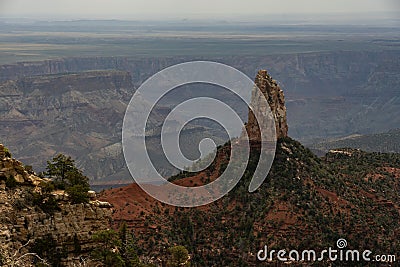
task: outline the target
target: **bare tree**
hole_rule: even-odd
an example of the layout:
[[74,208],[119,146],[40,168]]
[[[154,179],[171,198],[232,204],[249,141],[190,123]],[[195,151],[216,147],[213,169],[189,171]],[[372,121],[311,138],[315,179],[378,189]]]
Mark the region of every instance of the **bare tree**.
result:
[[22,267],[33,266],[32,262],[34,258],[38,259],[40,262],[48,266],[50,266],[46,261],[45,259],[41,258],[38,254],[29,252],[25,253],[21,252],[23,248],[27,247],[31,241],[32,240],[28,240],[28,242],[17,249],[13,253],[10,249],[10,247],[0,247],[0,251],[2,260],[2,266],[7,267]]
[[82,256],[80,256],[79,261],[79,263],[74,263],[74,267],[100,267],[104,266],[103,264],[98,262],[99,261],[95,261],[89,257],[86,258]]

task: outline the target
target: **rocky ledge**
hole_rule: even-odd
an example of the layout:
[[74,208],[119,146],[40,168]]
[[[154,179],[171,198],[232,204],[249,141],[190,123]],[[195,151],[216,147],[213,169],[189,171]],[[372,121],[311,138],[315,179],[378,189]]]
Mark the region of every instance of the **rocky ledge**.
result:
[[42,194],[43,188],[49,179],[38,177],[30,168],[25,166],[19,161],[12,158],[10,153],[0,144],[0,254],[1,266],[21,266],[25,264],[30,264],[34,257],[27,256],[16,263],[17,259],[33,250],[39,244],[47,244],[64,256],[61,259],[61,266],[74,266],[89,256],[91,251],[98,245],[93,241],[92,236],[96,232],[108,229],[111,222],[112,206],[107,202],[102,202],[95,199],[95,194],[91,193],[92,200],[88,203],[76,204],[71,204],[66,194],[61,191],[51,193],[56,201],[51,209],[46,204],[49,200],[45,198],[39,204],[37,201],[38,195]]

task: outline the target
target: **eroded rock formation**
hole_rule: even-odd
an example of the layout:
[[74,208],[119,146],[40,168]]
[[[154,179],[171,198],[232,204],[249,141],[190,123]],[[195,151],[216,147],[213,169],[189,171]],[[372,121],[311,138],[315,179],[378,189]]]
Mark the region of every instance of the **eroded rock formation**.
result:
[[[266,70],[260,70],[257,75],[255,79],[255,85],[262,91],[262,96],[259,92],[259,90],[253,90],[252,97],[252,103],[255,107],[255,113],[260,115],[259,117],[264,120],[258,122],[264,124],[268,124],[267,111],[267,107],[262,105],[260,100],[261,96],[266,98],[271,110],[273,116],[274,116],[276,132],[276,137],[279,138],[287,137],[288,133],[288,129],[286,113],[285,100],[284,94],[277,82],[271,78]],[[246,127],[249,137],[249,141],[259,141],[260,139],[259,125],[253,112],[249,111],[248,123]]]

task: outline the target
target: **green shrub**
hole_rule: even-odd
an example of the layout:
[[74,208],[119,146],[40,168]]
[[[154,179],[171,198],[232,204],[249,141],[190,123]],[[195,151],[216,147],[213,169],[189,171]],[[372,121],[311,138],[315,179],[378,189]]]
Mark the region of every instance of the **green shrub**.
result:
[[60,206],[59,208],[58,203],[56,200],[54,196],[48,193],[42,194],[35,192],[33,192],[32,195],[32,200],[33,204],[37,206],[43,211],[49,214],[51,214],[55,212],[60,210]]
[[82,249],[77,235],[76,232],[73,238],[74,253],[78,254],[81,253]]
[[89,201],[89,197],[88,192],[89,188],[82,185],[75,185],[67,188],[65,191],[69,196],[73,204],[86,203],[90,202]]
[[72,204],[87,203],[89,202],[88,190],[90,190],[89,179],[75,166],[75,162],[71,157],[60,154],[58,156],[54,157],[52,161],[48,161],[47,164],[45,175],[50,176],[53,180],[52,185],[57,189],[65,190],[65,192],[70,196]]
[[12,155],[8,149],[9,148],[4,147],[5,157],[13,158],[12,157]]
[[51,182],[41,182],[39,185],[44,193],[50,193],[55,190],[55,186],[53,182],[49,181]]
[[190,266],[189,259],[189,254],[187,249],[183,246],[175,246],[168,249],[168,250],[171,255],[171,257],[169,261],[168,262],[168,266],[172,267],[183,266]]
[[29,165],[25,165],[24,168],[28,173],[33,174],[34,173],[33,168],[33,166]]
[[51,266],[61,266],[62,258],[66,258],[67,254],[64,248],[59,248],[57,243],[56,241],[51,234],[47,234],[41,238],[36,239],[32,246],[30,250],[30,252],[37,253],[41,258],[45,258],[50,264],[51,262]]
[[10,188],[15,188],[17,186],[17,182],[13,175],[12,175],[8,177],[6,181],[6,187],[12,189]]
[[104,230],[96,233],[92,236],[93,241],[99,244],[92,252],[92,257],[96,260],[100,261],[106,266],[116,266],[114,267],[124,266],[125,264],[120,254],[116,252],[113,252],[113,249],[121,246],[121,241],[117,232],[113,230]]

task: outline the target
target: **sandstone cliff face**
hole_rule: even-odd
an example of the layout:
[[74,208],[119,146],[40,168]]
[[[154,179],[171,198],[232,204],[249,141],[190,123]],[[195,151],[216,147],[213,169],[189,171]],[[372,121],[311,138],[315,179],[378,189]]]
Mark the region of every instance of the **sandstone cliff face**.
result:
[[259,92],[259,90],[253,90],[252,97],[252,102],[255,107],[255,113],[260,115],[259,118],[264,118],[264,120],[257,122],[256,117],[253,112],[249,111],[248,122],[246,126],[250,141],[260,141],[260,133],[258,127],[259,123],[264,125],[268,123],[267,116],[267,109],[268,107],[261,105],[259,99],[262,97],[266,98],[271,110],[273,116],[275,121],[276,136],[279,140],[279,138],[287,137],[288,133],[288,129],[284,94],[279,86],[276,81],[271,78],[266,70],[260,70],[257,75],[255,79],[255,85],[262,91],[262,95]]
[[[22,163],[5,155],[3,145],[0,145],[0,251],[2,258],[16,258],[30,251],[37,240],[44,240],[50,238],[55,241],[56,249],[63,253],[62,266],[74,266],[74,264],[79,263],[80,257],[88,257],[93,249],[99,245],[92,241],[92,235],[98,231],[110,228],[112,209],[104,203],[97,201],[92,201],[86,204],[70,204],[65,195],[58,193],[57,198],[58,211],[49,212],[38,207],[32,200],[34,192],[41,192],[41,187],[39,183],[47,181],[38,177],[30,170],[26,170]],[[6,182],[10,177],[14,177],[16,182],[12,188]],[[29,241],[29,244],[21,249],[19,253],[15,252]],[[28,266],[22,265],[20,261],[18,266]],[[33,259],[28,257],[28,261]],[[76,250],[79,245],[79,251]]]

